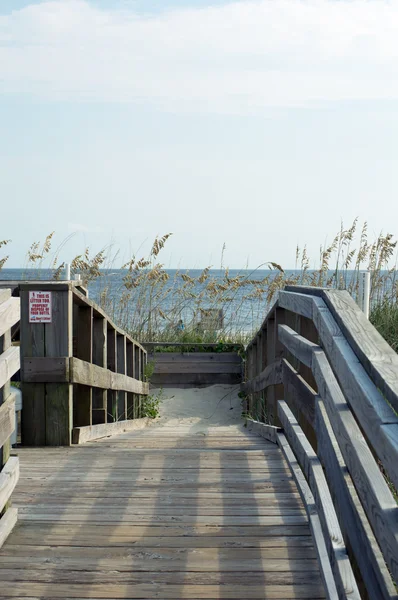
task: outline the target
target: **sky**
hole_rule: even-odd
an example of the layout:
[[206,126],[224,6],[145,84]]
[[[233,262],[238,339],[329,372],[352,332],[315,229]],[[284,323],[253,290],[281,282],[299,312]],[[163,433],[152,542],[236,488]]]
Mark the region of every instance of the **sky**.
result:
[[45,0],[0,0],[0,237],[13,240],[0,254],[9,254],[8,267],[23,267],[29,245],[55,230],[55,247],[69,237],[60,254],[66,262],[89,246],[92,253],[107,245],[120,249],[120,263],[132,254],[146,254],[155,236],[173,232],[161,257],[167,267],[219,267],[224,243],[224,263],[233,268],[255,267],[271,260],[294,268],[296,246],[307,246],[313,261],[317,260],[320,245],[330,241],[343,220],[348,226],[356,216],[368,222],[371,235],[384,231],[398,234],[398,2],[379,0]]

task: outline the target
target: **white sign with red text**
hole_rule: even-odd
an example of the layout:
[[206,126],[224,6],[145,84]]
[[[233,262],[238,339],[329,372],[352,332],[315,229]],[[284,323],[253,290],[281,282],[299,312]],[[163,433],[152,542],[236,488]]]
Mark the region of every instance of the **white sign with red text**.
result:
[[29,291],[29,323],[52,323],[52,293],[44,291]]

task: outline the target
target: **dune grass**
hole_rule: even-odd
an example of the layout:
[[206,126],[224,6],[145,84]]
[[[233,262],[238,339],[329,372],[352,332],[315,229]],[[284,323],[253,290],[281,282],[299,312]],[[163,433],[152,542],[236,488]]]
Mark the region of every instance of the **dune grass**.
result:
[[[390,233],[380,235],[374,240],[370,239],[366,222],[360,228],[357,218],[349,228],[342,226],[330,243],[323,247],[316,262],[308,256],[306,247],[296,249],[295,270],[286,270],[276,261],[265,262],[249,274],[246,270],[236,273],[223,266],[223,255],[217,274],[208,266],[195,276],[189,271],[177,270],[172,276],[161,261],[162,252],[171,234],[167,234],[154,240],[148,256],[133,256],[123,264],[118,264],[118,252],[111,245],[92,255],[89,247],[70,261],[72,274],[80,274],[83,284],[97,289],[97,301],[116,323],[138,340],[144,342],[156,341],[194,343],[227,343],[244,344],[248,342],[261,323],[268,308],[280,290],[287,285],[321,286],[347,290],[356,300],[358,293],[360,272],[368,269],[371,273],[371,321],[394,349],[398,348],[397,268],[390,264],[394,257],[397,243]],[[43,278],[43,269],[50,269],[52,279],[60,279],[65,265],[58,258],[68,239],[54,250],[54,234],[50,233],[42,243],[34,242],[26,253],[26,278]],[[123,268],[123,275],[117,286],[109,273]],[[0,242],[0,253],[9,247],[9,239]],[[8,256],[0,256],[0,269],[7,265]],[[269,269],[265,276],[260,276],[260,269]],[[220,320],[217,316],[220,310],[223,316]]]

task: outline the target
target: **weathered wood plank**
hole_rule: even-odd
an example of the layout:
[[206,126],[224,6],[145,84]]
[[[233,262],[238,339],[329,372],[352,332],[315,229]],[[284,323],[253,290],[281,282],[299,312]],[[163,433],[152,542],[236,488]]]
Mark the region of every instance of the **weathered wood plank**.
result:
[[111,423],[94,425],[89,427],[78,427],[73,429],[73,435],[72,439],[74,444],[81,444],[89,441],[122,433],[129,431],[139,430],[149,425],[151,419],[145,418],[140,419],[119,421]]
[[360,600],[360,596],[350,563],[341,531],[328,486],[322,468],[320,461],[299,426],[297,421],[285,402],[280,401],[278,405],[279,417],[283,426],[285,434],[309,483],[319,514],[331,565],[340,598],[356,598]]
[[340,524],[350,552],[354,555],[370,598],[378,598],[386,600],[395,597],[395,588],[376,540],[370,526],[348,471],[339,447],[323,402],[319,399],[316,405],[316,427],[318,442],[318,455],[324,468],[330,487]]
[[230,363],[216,363],[212,361],[204,362],[206,361],[196,362],[194,358],[189,361],[173,362],[165,362],[161,361],[155,363],[155,375],[164,374],[180,373],[183,374],[189,373],[196,374],[202,374],[212,373],[217,374],[230,373],[241,374],[241,364],[232,362]]
[[249,394],[265,390],[268,386],[282,383],[282,360],[278,360],[273,363],[269,365],[258,375],[249,381],[241,384],[241,388],[242,392]]
[[69,382],[69,361],[68,357],[25,357],[23,361],[24,383],[62,383]]
[[0,338],[7,331],[11,329],[20,319],[20,299],[11,297],[4,302],[0,302]]
[[12,531],[17,521],[18,515],[18,509],[11,507],[6,510],[6,511],[0,519],[0,549],[3,545]]
[[278,432],[277,436],[278,444],[281,449],[288,464],[295,481],[309,519],[309,523],[314,541],[326,594],[327,600],[338,600],[339,597],[329,558],[325,540],[316,506],[314,497],[294,454],[284,434]]
[[394,578],[398,580],[398,507],[363,436],[355,419],[350,410],[324,353],[316,352],[313,359],[313,370],[318,386],[320,394],[324,402],[343,456],[375,534],[389,568]]
[[398,488],[398,418],[369,377],[350,346],[337,323],[322,300],[314,297],[314,314],[315,322],[321,337],[324,348],[346,398],[354,413],[357,417],[367,438],[374,449],[394,484]]
[[398,356],[379,333],[366,318],[364,314],[347,292],[336,293],[332,290],[328,290],[323,297],[341,329],[369,375],[398,413],[398,381],[397,377],[398,367]]
[[311,367],[313,353],[322,349],[316,344],[306,339],[289,327],[285,325],[279,325],[278,330],[278,335],[280,340],[291,354],[292,354],[302,362],[305,366]]
[[315,401],[317,394],[298,373],[290,364],[287,360],[284,359],[282,367],[283,377],[283,382],[285,387],[286,399],[293,403],[298,410],[302,413],[310,425],[313,426],[315,421]]
[[0,407],[0,449],[9,438],[14,430],[15,426],[15,397],[12,393],[8,398]]
[[159,352],[154,353],[154,359],[156,363],[175,363],[194,362],[230,363],[240,364],[242,360],[241,356],[234,352]]
[[2,469],[0,473],[0,514],[6,504],[9,500],[19,478],[19,461],[18,457],[10,457],[7,462]]
[[297,292],[279,291],[278,296],[278,302],[279,306],[292,312],[310,319],[314,318],[313,317],[313,306],[312,297],[305,294],[301,294]]
[[19,347],[15,347],[11,346],[0,355],[0,388],[4,386],[11,378],[20,368],[20,351]]
[[247,430],[253,432],[270,441],[275,444],[277,444],[277,433],[280,432],[280,428],[276,427],[251,419],[247,419]]
[[73,383],[105,389],[120,390],[140,394],[148,394],[149,390],[149,384],[145,382],[140,381],[119,373],[114,373],[102,367],[88,363],[72,357],[70,360],[70,381]]

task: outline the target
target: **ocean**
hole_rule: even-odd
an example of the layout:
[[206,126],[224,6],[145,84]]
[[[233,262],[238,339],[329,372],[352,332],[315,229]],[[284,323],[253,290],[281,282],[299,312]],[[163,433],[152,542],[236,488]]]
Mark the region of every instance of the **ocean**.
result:
[[[183,271],[171,269],[166,271],[168,277],[166,281],[157,284],[154,289],[149,286],[127,290],[124,281],[127,271],[123,270],[103,270],[101,276],[88,283],[89,297],[102,306],[120,326],[134,332],[142,322],[158,329],[173,327],[182,321],[184,328],[196,323],[203,317],[203,310],[214,309],[222,312],[222,330],[226,333],[240,332],[247,333],[257,330],[263,321],[269,307],[267,296],[269,284],[264,284],[264,279],[268,277],[271,282],[280,272],[262,269],[254,270],[229,270],[227,280],[225,270],[210,270],[208,279],[202,282],[198,281],[203,270],[192,269]],[[0,280],[52,280],[53,271],[46,269],[4,269],[0,270]],[[299,271],[290,270],[285,272],[286,277],[300,275]],[[240,285],[234,285],[234,281],[245,282]],[[352,276],[348,272],[346,284]]]

